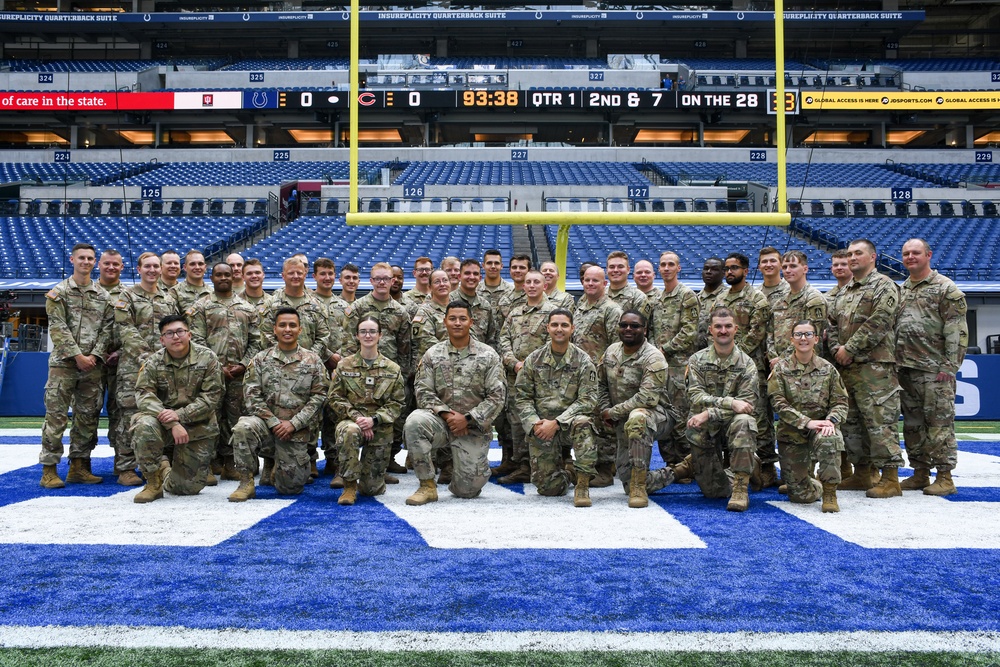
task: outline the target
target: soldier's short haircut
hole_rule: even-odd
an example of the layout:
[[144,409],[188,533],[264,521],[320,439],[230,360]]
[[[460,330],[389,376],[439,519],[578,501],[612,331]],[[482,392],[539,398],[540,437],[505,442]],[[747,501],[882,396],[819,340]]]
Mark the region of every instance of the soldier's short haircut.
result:
[[534,267],[530,256],[526,254],[518,254],[511,257],[511,264],[515,261],[524,262],[527,264],[527,268],[530,270]]
[[713,309],[709,318],[710,322],[715,319],[730,317],[728,318],[734,318],[733,312],[728,308],[724,306],[720,306]]
[[846,248],[841,248],[833,252],[831,258],[834,259],[844,259],[849,258],[849,254]]
[[80,243],[76,243],[71,249],[71,255],[80,250],[89,250],[96,254],[96,248],[91,244],[82,242]]
[[669,255],[673,255],[678,258],[678,263],[680,263],[680,255],[675,251],[671,250],[667,250],[660,253],[659,259],[662,261],[664,256]]
[[623,318],[627,315],[634,315],[639,317],[641,325],[646,328],[647,324],[647,318],[642,313],[637,310],[633,309],[628,309],[622,313],[622,315],[620,318],[619,323],[621,322],[621,318]]
[[472,317],[471,308],[469,304],[464,301],[460,300],[453,300],[447,305],[446,310],[446,318],[451,309],[464,309],[467,313],[470,318]]
[[204,254],[200,250],[194,249],[190,249],[184,256],[185,263],[187,262],[188,258],[195,254],[200,255],[204,258]]
[[244,266],[244,270],[250,266],[260,266],[263,270],[263,264],[259,259],[255,258],[250,258],[245,261]]
[[376,324],[379,333],[381,333],[381,325],[378,319],[370,315],[366,315],[359,320],[355,327],[354,333],[357,337],[361,324],[368,322],[372,322]]
[[849,245],[860,244],[864,244],[869,248],[869,252],[874,253],[878,253],[875,244],[871,240],[864,238],[859,238],[851,241]]
[[416,269],[417,265],[422,264],[429,263],[433,266],[433,260],[426,256],[422,256],[415,259],[413,264],[413,268]]
[[169,325],[175,322],[180,322],[187,326],[189,326],[188,322],[185,316],[180,314],[171,314],[160,319],[158,323],[158,329],[160,333]]
[[529,274],[536,274],[540,276],[544,281],[544,276],[539,269],[530,269],[526,272],[525,277]]
[[358,266],[352,263],[345,263],[341,270],[341,275],[345,272],[352,272],[356,274],[360,273]]
[[645,262],[649,264],[651,269],[653,268],[653,263],[649,260],[645,259],[641,259],[637,261],[636,260],[635,266],[637,267],[639,263]]
[[284,315],[294,315],[299,322],[300,320],[300,316],[298,312],[294,307],[285,306],[280,308],[276,311],[274,321],[276,323],[279,316]]
[[903,247],[904,246],[909,243],[913,242],[917,242],[921,244],[925,252],[929,253],[931,252],[931,248],[928,242],[922,238],[916,237],[912,238],[908,239],[903,243]]
[[484,259],[489,256],[496,256],[501,258],[502,261],[502,254],[498,249],[492,248],[486,250],[483,255]]
[[800,265],[807,266],[809,265],[807,254],[799,250],[789,250],[782,257],[782,262],[790,261],[793,259],[797,260]]
[[473,258],[467,258],[461,261],[461,269],[463,269],[467,266],[474,265],[478,268],[482,269],[482,265],[477,259]]
[[336,271],[336,267],[335,263],[330,259],[325,257],[321,257],[316,259],[313,264],[313,272],[316,273],[320,269],[331,269]]
[[403,272],[403,267],[397,264],[393,264],[392,266],[391,264],[391,270],[395,271],[397,268],[401,272]]
[[759,259],[767,255],[777,255],[781,258],[781,253],[775,247],[771,246],[765,246],[759,251],[758,258]]
[[793,330],[798,327],[807,325],[811,327],[814,332],[816,332],[816,327],[814,323],[809,320],[804,319],[796,322],[793,326]]
[[308,265],[303,262],[300,258],[293,256],[286,259],[282,264],[282,270],[283,272],[288,269],[293,265],[297,265],[304,270],[306,270]]
[[446,256],[441,259],[438,269],[439,268],[443,270],[446,264],[455,263],[461,263],[461,261],[458,257],[454,256]]
[[158,256],[156,253],[149,251],[141,253],[137,260],[137,267],[141,267],[145,260],[151,257],[155,257],[159,261],[161,260],[161,256]]
[[550,323],[554,316],[563,316],[568,318],[571,324],[573,323],[573,315],[571,311],[567,309],[563,308],[557,308],[549,313],[548,320]]
[[749,258],[745,255],[741,253],[737,252],[732,252],[726,256],[726,260],[732,259],[736,259],[739,263],[742,268],[745,269],[749,268]]
[[617,258],[624,259],[628,264],[629,260],[628,254],[621,250],[615,250],[608,254],[607,261]]
[[580,280],[582,281],[585,275],[586,271],[590,268],[598,265],[593,262],[584,262],[580,264],[578,271]]
[[222,261],[218,261],[213,264],[212,269],[212,271],[213,275],[218,266],[225,266],[230,268],[231,270],[231,266],[228,262]]
[[159,256],[162,262],[162,258],[166,255],[171,254],[178,256],[179,259],[181,257],[180,256],[179,252],[173,249],[170,249],[163,251]]
[[122,257],[121,253],[116,249],[112,248],[108,248],[102,251],[101,256],[106,255],[114,257]]
[[710,262],[716,262],[723,266],[724,261],[721,257],[713,256],[705,259],[703,265],[707,264]]
[[374,275],[375,271],[380,269],[383,270],[388,270],[391,274],[392,266],[386,262],[378,262],[371,267],[370,275]]

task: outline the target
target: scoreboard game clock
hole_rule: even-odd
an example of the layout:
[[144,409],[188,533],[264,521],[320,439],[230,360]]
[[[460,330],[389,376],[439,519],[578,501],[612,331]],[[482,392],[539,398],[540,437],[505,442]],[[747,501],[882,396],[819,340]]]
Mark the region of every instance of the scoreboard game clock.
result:
[[458,108],[517,108],[522,106],[521,91],[513,90],[467,90],[458,93]]

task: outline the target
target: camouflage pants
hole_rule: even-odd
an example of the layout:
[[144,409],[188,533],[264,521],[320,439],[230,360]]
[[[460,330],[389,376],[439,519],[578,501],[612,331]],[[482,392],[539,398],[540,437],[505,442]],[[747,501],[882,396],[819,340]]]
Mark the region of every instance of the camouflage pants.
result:
[[169,431],[155,417],[145,414],[136,414],[131,421],[131,436],[136,448],[136,454],[142,471],[147,478],[158,469],[166,448],[172,445],[173,451],[171,470],[163,489],[175,495],[196,495],[205,487],[205,480],[209,470],[215,440],[214,436],[190,441],[184,444],[175,444]]
[[759,372],[759,383],[758,398],[755,402],[754,416],[757,427],[756,444],[756,453],[761,464],[772,464],[778,461],[778,456],[775,444],[774,411],[768,395],[767,384],[767,374]]
[[68,409],[73,408],[73,422],[70,432],[69,458],[89,458],[96,441],[96,435],[103,396],[101,382],[102,365],[100,363],[93,369],[84,373],[75,367],[50,366],[44,393],[44,402],[46,410],[42,433],[42,449],[38,460],[44,465],[54,465],[59,463],[64,451],[62,440],[68,421]]
[[[694,476],[704,496],[711,498],[728,498],[731,494],[731,486],[720,449],[728,449],[730,470],[735,473],[752,474],[755,464],[755,451],[757,440],[757,426],[754,417],[744,414],[737,414],[726,423],[709,422],[698,428],[688,427],[687,434],[691,449]],[[721,442],[721,447],[716,445]]]
[[456,437],[452,435],[443,419],[429,410],[419,409],[413,411],[407,419],[404,431],[405,445],[410,452],[417,478],[422,481],[434,478],[432,454],[440,448],[451,448],[454,466],[452,480],[447,489],[454,495],[463,498],[473,498],[479,495],[489,478],[490,470],[487,457],[491,435],[472,431],[468,435]]
[[840,452],[844,451],[844,441],[841,432],[837,429],[833,436],[820,436],[814,431],[799,431],[795,439],[779,437],[778,444],[782,481],[787,484],[790,499],[809,499],[815,490],[809,482],[814,463],[818,464],[817,478],[822,482],[838,484],[841,480],[840,463]]
[[879,467],[903,465],[898,433],[898,423],[900,415],[899,387],[894,364],[871,362],[867,363],[854,363],[839,369],[849,397],[849,412],[842,429],[846,450],[852,463]]
[[[328,404],[324,403],[322,410],[321,425],[321,446],[328,467],[331,463],[339,465],[337,427],[337,422],[335,414]],[[315,443],[310,445],[309,453],[311,461],[316,461],[318,457]]]
[[571,446],[575,456],[575,468],[578,473],[592,478],[597,474],[595,466],[597,458],[597,453],[594,443],[591,419],[586,416],[579,416],[573,420],[568,430],[560,429],[552,440],[546,442],[530,432],[527,436],[531,466],[531,480],[540,495],[551,496],[559,496],[565,494],[569,486],[570,476],[564,467],[562,451],[564,446]]
[[914,468],[936,468],[939,472],[953,470],[957,464],[957,445],[954,426],[956,381],[954,377],[942,382],[936,380],[936,372],[928,372],[904,367],[899,369],[899,382],[902,390],[900,397],[904,425],[903,432],[909,465]]
[[686,416],[689,412],[689,401],[685,381],[686,367],[677,368],[673,366],[668,368],[667,393],[671,408],[670,414],[673,422],[673,426],[665,437],[657,440],[659,453],[666,464],[676,464],[685,458],[690,451],[690,447],[686,435]]
[[220,457],[232,456],[233,452],[230,442],[233,429],[243,414],[243,379],[242,377],[230,380],[224,380],[225,389],[217,416],[220,434],[217,440],[214,455]]
[[617,446],[615,430],[606,426],[601,416],[601,408],[598,406],[593,414],[592,421],[594,432],[593,437],[597,454],[596,464],[599,466],[605,465],[610,466],[615,465],[617,453]]
[[115,445],[115,473],[119,474],[137,468],[137,462],[131,432],[132,419],[137,413],[135,393],[135,384],[137,377],[138,369],[120,361],[117,372],[116,387],[116,395],[119,413],[119,420],[112,441]]
[[253,457],[258,456],[274,460],[274,486],[279,493],[293,495],[301,493],[310,476],[309,442],[281,441],[276,438],[263,420],[255,416],[245,416],[240,418],[233,432],[231,440],[237,470],[241,473],[253,473]]
[[338,423],[336,429],[336,440],[339,444],[339,471],[345,481],[358,481],[358,491],[361,495],[374,496],[383,494],[386,488],[384,478],[391,448],[392,432],[387,424],[376,429],[372,441],[363,441],[361,430],[353,420],[343,420]]
[[[116,442],[117,435],[119,431],[120,415],[116,394],[117,386],[117,364],[112,366],[102,365],[102,377],[101,402],[106,408],[108,419],[108,437],[110,445],[117,453]],[[91,442],[91,449],[97,446],[98,438],[96,429]]]
[[615,425],[617,477],[626,485],[630,482],[632,468],[647,471],[646,488],[650,493],[666,486],[670,473],[669,468],[649,470],[653,441],[668,436],[673,427],[673,418],[669,416],[665,417],[646,408],[636,408],[630,412],[628,419]]
[[[529,455],[526,434],[521,423],[517,409],[514,391],[508,391],[505,408],[509,426],[512,445],[511,459],[513,463],[529,465]],[[515,386],[516,375],[509,373],[507,377],[507,387],[511,389]]]

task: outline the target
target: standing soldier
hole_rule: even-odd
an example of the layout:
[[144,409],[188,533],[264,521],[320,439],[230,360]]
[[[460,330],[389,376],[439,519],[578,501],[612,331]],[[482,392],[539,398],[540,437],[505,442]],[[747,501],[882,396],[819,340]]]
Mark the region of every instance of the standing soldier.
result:
[[257,308],[258,312],[266,311],[269,306],[272,297],[264,291],[263,286],[265,275],[261,261],[255,258],[246,261],[243,269],[244,287],[241,297],[249,303]]
[[727,308],[733,315],[736,325],[735,344],[754,361],[758,370],[759,385],[757,399],[754,403],[757,426],[757,455],[761,463],[760,489],[779,485],[775,464],[778,459],[775,445],[774,414],[766,395],[767,377],[770,371],[770,365],[767,358],[767,345],[770,325],[771,311],[765,296],[745,280],[750,260],[742,253],[730,253],[725,260],[726,281],[729,286],[716,297],[715,306]]
[[162,253],[159,257],[161,265],[161,274],[157,282],[160,289],[165,292],[169,292],[173,287],[177,285],[181,270],[181,261],[179,253],[171,249]]
[[[316,285],[313,295],[323,308],[330,333],[327,347],[333,354],[334,361],[339,363],[348,326],[348,313],[350,305],[334,293],[333,289],[336,279],[336,265],[330,258],[321,257],[313,262],[313,275]],[[337,475],[338,457],[335,435],[336,427],[336,418],[329,406],[325,405],[322,411],[321,438],[325,463],[324,474],[331,476],[336,484],[330,488],[342,488],[342,478]]]
[[776,248],[768,246],[759,250],[758,263],[758,268],[762,276],[762,284],[759,289],[771,306],[787,292],[789,288],[786,278],[782,278],[782,255]]
[[[711,498],[729,498],[726,510],[742,512],[749,508],[748,484],[755,465],[756,420],[752,417],[760,388],[757,369],[753,360],[734,343],[738,328],[731,310],[721,306],[711,313],[709,331],[713,344],[689,358],[688,390],[691,414],[687,422],[687,434],[691,448],[690,467],[685,461],[674,470],[677,476],[682,477],[692,473],[705,496]],[[726,451],[733,478],[731,483],[725,468]]]
[[245,381],[245,414],[233,430],[232,443],[241,485],[228,499],[232,502],[241,502],[254,497],[253,464],[255,457],[262,456],[264,460],[259,482],[261,486],[273,486],[281,494],[299,494],[310,480],[310,443],[314,443],[318,432],[320,410],[326,399],[327,375],[318,354],[298,345],[301,329],[299,312],[294,307],[282,307],[275,314],[273,329],[276,345],[257,353],[248,369]]
[[39,485],[51,489],[65,487],[57,472],[57,466],[63,454],[62,438],[67,424],[69,407],[73,408],[73,423],[70,434],[70,468],[66,481],[70,483],[96,484],[104,481],[90,472],[90,456],[96,441],[96,435],[102,403],[102,365],[112,338],[112,310],[110,296],[90,278],[96,262],[96,250],[91,244],[77,242],[71,250],[70,260],[74,274],[46,293],[46,311],[53,348],[49,356],[49,371],[44,400],[46,410],[42,436],[42,451],[39,459],[44,469]]
[[413,275],[415,282],[414,288],[406,292],[402,296],[402,303],[408,309],[411,319],[417,308],[431,298],[431,294],[430,277],[433,270],[433,262],[429,257],[421,256],[414,261],[413,268]]
[[[403,292],[403,288],[405,277],[404,272],[402,267],[398,265],[391,265],[392,277],[389,293],[391,298],[396,301],[402,303]],[[406,308],[406,303],[402,305]]]
[[652,306],[644,294],[628,282],[628,278],[630,270],[628,256],[624,251],[616,250],[608,254],[607,261],[607,276],[610,283],[608,293],[609,298],[617,304],[624,312],[631,309],[641,313],[646,321],[650,321],[652,312]]
[[[131,426],[137,457],[147,484],[134,498],[134,503],[147,503],[162,498],[164,490],[176,495],[195,495],[205,486],[218,432],[217,413],[223,390],[221,366],[215,354],[206,347],[191,343],[190,332],[183,315],[170,315],[160,320],[159,327],[163,348],[151,353],[138,373],[135,388],[138,409]],[[173,448],[172,464],[167,465],[164,455],[168,442]]]
[[655,287],[655,273],[652,263],[648,260],[643,259],[638,261],[633,270],[633,278],[636,288],[645,295],[651,304],[655,304],[660,295],[660,291]]
[[850,281],[852,277],[849,261],[849,255],[847,249],[838,249],[832,254],[831,261],[831,273],[838,284],[826,292],[825,296],[828,302],[828,307],[832,308],[834,300],[843,290]]
[[[777,438],[783,479],[787,485],[790,502],[810,503],[822,498],[822,512],[840,512],[835,490],[841,479],[840,454],[844,449],[844,442],[838,426],[846,418],[848,406],[847,392],[833,364],[820,357],[814,350],[820,338],[811,320],[800,320],[794,326],[790,338],[795,350],[777,362],[768,380],[768,388],[772,403],[779,416]],[[818,481],[812,477],[813,463],[818,463]]]
[[[532,480],[541,496],[563,496],[571,482],[577,484],[573,503],[577,507],[590,507],[589,482],[596,473],[597,452],[593,438],[592,417],[597,405],[597,380],[596,369],[586,352],[570,342],[573,331],[572,314],[567,309],[555,309],[549,313],[547,326],[550,344],[544,345],[529,355],[515,383],[515,402],[522,426],[526,434],[531,462]],[[562,450],[570,445],[575,453],[575,475],[565,468]]]
[[483,257],[483,281],[477,289],[485,295],[496,312],[501,297],[513,289],[513,285],[502,278],[503,260],[500,251],[495,249],[487,249]]
[[658,440],[659,453],[666,464],[675,464],[683,460],[690,450],[686,436],[686,422],[689,410],[686,383],[688,357],[696,351],[698,320],[700,311],[698,299],[692,290],[677,279],[681,270],[680,257],[674,252],[668,251],[661,254],[659,262],[660,273],[664,283],[664,289],[658,299],[652,301],[654,309],[650,335],[651,341],[663,353],[668,365],[667,393],[670,413],[673,418],[673,428],[668,436]]
[[189,250],[184,259],[185,280],[174,285],[170,291],[178,305],[179,312],[184,313],[199,299],[211,293],[211,289],[204,283],[204,277],[207,267],[206,260],[201,252],[194,250]]
[[510,390],[507,399],[507,414],[511,424],[512,445],[511,462],[518,467],[513,472],[498,479],[501,484],[510,484],[531,481],[531,470],[525,432],[522,428],[515,402],[513,389],[516,378],[529,354],[545,344],[548,338],[547,327],[549,313],[554,309],[544,294],[544,278],[538,270],[531,270],[526,273],[523,284],[525,301],[512,309],[501,330],[500,339],[500,353],[507,377],[507,386]]
[[[110,248],[103,251],[98,262],[100,275],[98,285],[109,295],[112,308],[111,340],[102,369],[102,404],[106,400],[106,408],[108,416],[108,440],[114,452],[118,451],[116,439],[120,429],[120,412],[117,401],[117,383],[116,379],[118,362],[121,346],[120,336],[114,324],[114,313],[113,306],[117,301],[124,286],[120,281],[120,275],[123,269],[123,261],[120,252]],[[97,434],[95,430],[92,441],[92,448],[97,446]],[[86,458],[86,464],[90,465],[90,460]]]
[[[899,386],[896,375],[894,329],[899,305],[899,288],[891,279],[876,270],[876,248],[868,239],[857,239],[850,244],[848,250],[852,279],[837,298],[830,312],[829,343],[834,359],[848,392],[849,410],[843,429],[846,449],[854,465],[855,473],[838,487],[845,490],[864,490],[870,498],[885,498],[903,495],[898,480],[898,467],[903,463],[898,434],[900,410]],[[882,471],[881,479],[875,481],[880,467]]]
[[[575,323],[572,342],[586,352],[596,366],[610,345],[619,341],[618,325],[622,312],[620,307],[608,298],[605,292],[607,283],[603,268],[592,264],[585,272],[582,281],[584,293],[577,306],[574,317]],[[595,431],[595,445],[597,449],[596,476],[591,482],[591,487],[602,488],[610,486],[614,483],[615,465],[617,448],[612,431],[606,428],[596,412],[593,420]]]
[[544,279],[546,297],[552,302],[553,306],[557,308],[562,308],[572,312],[576,305],[573,296],[564,291],[559,289],[558,285],[560,273],[558,267],[555,262],[549,261],[541,263],[540,270]]
[[432,451],[444,447],[451,447],[454,464],[453,480],[449,485],[450,493],[463,498],[473,498],[479,495],[489,478],[488,452],[493,422],[504,405],[506,391],[500,359],[492,348],[471,338],[471,317],[468,306],[458,301],[448,305],[446,317],[449,339],[432,347],[419,362],[414,383],[417,407],[407,419],[405,429],[407,447],[412,455],[415,473],[420,481],[420,488],[405,501],[409,505],[422,505],[439,499],[433,476]]
[[438,269],[433,271],[430,278],[431,292],[431,298],[422,304],[417,310],[412,319],[412,328],[411,332],[413,359],[416,364],[432,346],[447,338],[447,330],[445,324],[445,316],[450,297],[450,280],[443,270]]
[[702,272],[703,288],[699,293],[700,309],[698,341],[697,345],[698,349],[703,349],[709,345],[711,341],[708,330],[710,315],[717,296],[725,288],[724,281],[725,274],[724,261],[716,256],[704,260]]
[[[926,241],[915,238],[907,241],[902,248],[902,259],[910,277],[903,283],[899,313],[896,324],[896,361],[898,366],[906,451],[910,466],[915,470],[913,476],[899,485],[904,490],[922,489],[925,495],[946,496],[956,492],[951,472],[957,464],[957,445],[954,430],[956,375],[964,358],[968,337],[966,317],[967,307],[965,296],[950,279],[929,268],[932,252]],[[936,481],[931,485],[928,473],[933,466],[937,471]]]
[[497,319],[498,325],[502,328],[513,308],[524,303],[526,297],[523,286],[526,275],[533,268],[530,256],[523,254],[511,257],[509,272],[512,280],[512,289],[499,298],[497,305],[498,312]]
[[337,418],[336,437],[338,444],[340,473],[344,480],[344,489],[338,501],[339,505],[353,505],[359,492],[367,497],[385,493],[385,475],[391,448],[394,423],[398,420],[405,399],[404,380],[399,366],[379,352],[380,325],[377,319],[366,315],[359,321],[356,333],[360,348],[358,352],[343,359],[336,368],[331,381],[327,402]]
[[439,269],[444,270],[449,277],[452,290],[457,289],[459,284],[461,260],[457,257],[453,256],[446,256],[441,261],[439,265]]
[[213,454],[213,465],[221,464],[219,472],[224,480],[239,480],[230,443],[232,430],[243,413],[243,379],[250,362],[260,349],[259,320],[257,309],[232,292],[232,269],[227,263],[219,262],[213,266],[211,276],[214,292],[198,300],[188,309],[187,316],[191,328],[192,342],[210,348],[216,355],[222,367],[224,390],[218,413],[219,434]]
[[244,258],[237,253],[231,253],[226,257],[225,262],[231,267],[233,275],[232,286],[232,290],[234,294],[241,294],[245,287],[242,270],[245,264]]
[[351,263],[346,263],[341,270],[341,280],[342,288],[340,296],[342,300],[351,305],[356,299],[356,292],[360,284],[360,272],[358,267]]
[[[471,335],[478,340],[487,344],[497,349],[500,325],[496,318],[496,313],[486,294],[479,290],[481,275],[481,267],[478,261],[470,258],[462,261],[459,287],[450,293],[449,301],[460,300],[469,305],[473,321]],[[414,361],[419,360],[419,356],[415,356]]]
[[653,440],[665,435],[672,427],[666,396],[667,364],[662,354],[646,340],[646,321],[639,311],[629,310],[621,316],[619,324],[620,342],[610,345],[598,365],[599,395],[599,407],[605,427],[614,430],[617,443],[617,473],[629,497],[628,504],[630,508],[644,508],[648,506],[648,493],[654,492],[671,483],[675,477],[668,466],[653,471],[649,470]]
[[818,349],[822,351],[827,324],[827,302],[824,296],[806,281],[809,269],[807,256],[799,250],[792,250],[785,253],[782,259],[782,270],[787,281],[787,288],[773,293],[776,297],[771,301],[772,317],[771,334],[767,340],[770,365],[773,369],[780,359],[786,357],[796,349],[795,342],[791,334],[798,321],[805,320],[812,322],[818,337],[816,342]]
[[159,323],[165,316],[178,314],[176,302],[169,294],[159,288],[157,282],[160,276],[160,259],[155,253],[147,252],[140,255],[137,266],[141,282],[121,291],[119,298],[115,305],[115,327],[121,341],[121,349],[117,372],[117,399],[120,412],[119,430],[116,434],[115,472],[118,476],[118,484],[125,486],[139,486],[143,481],[135,474],[136,460],[130,423],[137,411],[135,384],[140,367],[153,352],[162,348]]

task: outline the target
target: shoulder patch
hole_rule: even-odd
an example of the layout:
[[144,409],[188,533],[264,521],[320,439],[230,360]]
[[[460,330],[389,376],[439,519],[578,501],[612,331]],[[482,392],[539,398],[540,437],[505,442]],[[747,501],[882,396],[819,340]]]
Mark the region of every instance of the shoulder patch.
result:
[[50,299],[54,301],[58,301],[60,296],[58,289],[53,288],[46,293],[46,298]]
[[423,321],[423,316],[419,314],[418,314],[413,317],[412,321],[415,325]]
[[118,309],[123,310],[127,309],[128,303],[124,298],[120,298],[115,304],[115,308]]

